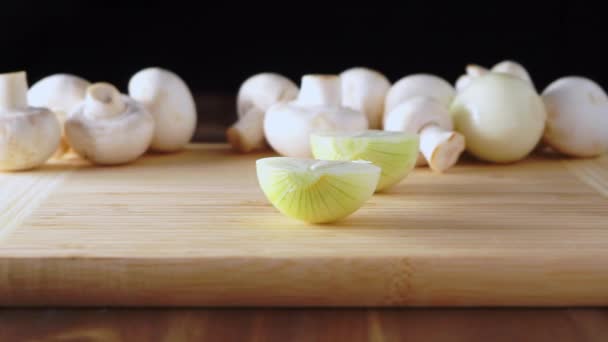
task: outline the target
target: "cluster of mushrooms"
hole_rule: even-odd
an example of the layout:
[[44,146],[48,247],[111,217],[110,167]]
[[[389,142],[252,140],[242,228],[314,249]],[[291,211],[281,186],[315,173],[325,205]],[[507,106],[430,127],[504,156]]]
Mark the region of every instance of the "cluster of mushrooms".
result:
[[300,88],[289,79],[276,73],[261,73],[248,78],[240,87],[237,99],[238,121],[227,130],[228,141],[237,151],[248,152],[270,146],[282,156],[308,158],[312,157],[309,137],[311,133],[322,131],[359,131],[369,129],[381,129],[419,134],[421,147],[417,165],[428,165],[432,170],[442,172],[453,166],[464,151],[482,160],[499,163],[508,163],[523,159],[539,146],[549,147],[558,152],[572,157],[593,157],[608,151],[608,97],[603,89],[590,79],[574,76],[561,78],[553,82],[539,95],[529,74],[520,63],[507,60],[497,64],[490,69],[477,65],[466,65],[466,74],[457,79],[454,86],[442,78],[428,74],[415,74],[404,77],[393,84],[380,72],[363,67],[351,68],[338,75],[306,75],[302,77]]
[[32,169],[41,165],[51,158],[60,158],[71,150],[95,164],[112,165],[128,163],[138,158],[148,150],[166,152],[179,150],[189,142],[195,131],[197,118],[194,100],[190,91],[182,79],[172,72],[159,68],[146,68],[133,75],[128,84],[128,95],[120,93],[116,87],[108,83],[91,83],[77,76],[66,74],[57,74],[46,77],[37,82],[29,90],[25,72],[19,72],[0,74],[0,171],[16,171]]

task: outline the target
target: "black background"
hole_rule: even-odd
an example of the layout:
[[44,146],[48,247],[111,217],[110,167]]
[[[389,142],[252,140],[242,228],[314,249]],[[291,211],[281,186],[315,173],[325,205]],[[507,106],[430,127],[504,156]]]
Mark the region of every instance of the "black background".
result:
[[170,69],[182,76],[196,93],[234,93],[246,76],[263,71],[276,71],[297,80],[305,73],[335,73],[352,66],[361,65],[375,68],[383,72],[393,81],[407,74],[418,72],[434,73],[452,81],[462,72],[465,64],[472,62],[488,66],[507,58],[517,60],[526,66],[540,90],[556,77],[573,74],[586,75],[605,85],[608,81],[606,13],[598,4],[568,1],[488,2],[478,5],[466,5],[460,1],[443,4],[436,2],[401,2],[397,4],[363,1],[359,4],[335,3],[284,2],[276,5],[243,4],[209,5],[202,2],[186,7],[171,4],[105,8],[92,7],[90,1],[34,3],[25,1],[3,4],[0,16],[0,72],[26,69],[31,83],[46,75],[59,72],[73,73],[94,81],[109,81],[124,90],[130,76],[141,68],[155,65]]

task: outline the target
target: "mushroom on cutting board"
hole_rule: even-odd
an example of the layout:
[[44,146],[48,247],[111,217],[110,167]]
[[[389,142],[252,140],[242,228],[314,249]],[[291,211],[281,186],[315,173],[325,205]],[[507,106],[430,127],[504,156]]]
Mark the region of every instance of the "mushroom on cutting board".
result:
[[547,112],[547,120],[544,135],[544,142],[560,153],[576,157],[593,157],[608,152],[608,97],[604,90],[596,83],[589,79],[575,76],[561,78],[553,82],[543,91],[542,96]]
[[150,149],[159,152],[172,152],[180,150],[191,140],[196,128],[197,116],[194,99],[186,83],[176,74],[168,70],[154,67],[141,70],[131,77],[128,86],[129,96],[143,105],[154,118],[156,126]]
[[28,102],[31,106],[48,108],[56,114],[59,120],[62,130],[62,137],[60,145],[54,157],[61,157],[69,150],[69,146],[65,137],[64,125],[68,114],[73,111],[76,107],[85,98],[86,88],[91,84],[87,80],[70,74],[55,74],[44,78],[38,81],[31,86],[27,94]]
[[312,154],[310,142],[310,134],[314,132],[331,131],[356,131],[368,129],[368,118],[361,112],[341,106],[341,82],[338,75],[306,75],[302,77],[301,89],[296,100],[291,102],[277,103],[269,108],[264,119],[264,132],[267,140],[273,149],[283,156],[310,158]]
[[25,72],[10,73],[0,74],[0,171],[15,171],[31,169],[40,166],[50,158],[59,146],[61,135],[61,130],[59,122],[55,114],[48,109],[28,106],[27,97],[27,81]]
[[[447,109],[449,106],[455,94],[455,90],[448,82],[437,76],[428,74],[414,74],[401,79],[392,86],[387,94],[385,105],[384,122],[386,125],[386,119],[392,110],[401,104],[410,99],[417,97],[427,97],[435,101]],[[416,165],[421,167],[428,164],[423,154],[419,154]],[[385,126],[384,130],[391,130]]]
[[81,156],[96,164],[109,165],[128,163],[136,159],[146,152],[150,145],[154,135],[155,122],[153,117],[141,104],[127,96],[120,93],[113,85],[106,83],[95,83],[87,88],[85,100],[69,116],[65,126],[67,138],[71,147]]
[[460,134],[453,131],[453,127],[449,112],[442,104],[428,97],[419,96],[410,99],[402,103],[393,109],[385,118],[384,124],[385,130],[392,131],[402,131],[420,135],[420,150],[422,154],[432,170],[442,172],[448,169],[454,165],[465,148],[465,138]]
[[385,105],[385,115],[397,106],[411,98],[419,96],[424,96],[434,99],[447,108],[450,104],[455,94],[453,86],[443,79],[434,75],[426,74],[414,74],[401,79],[392,85],[386,96]]
[[265,146],[264,127],[264,117],[269,107],[279,102],[290,101],[296,98],[298,93],[298,89],[297,85],[287,78],[279,74],[273,73],[260,73],[249,78],[240,86],[237,97],[237,109],[238,121],[226,130],[226,135],[229,142],[234,149],[241,152],[248,152]]
[[342,101],[342,105],[364,113],[368,119],[370,129],[378,129],[382,128],[382,124],[384,108],[384,102],[391,85],[390,81],[382,74],[376,70],[360,67],[356,67],[343,71],[340,75],[342,91],[341,90]]

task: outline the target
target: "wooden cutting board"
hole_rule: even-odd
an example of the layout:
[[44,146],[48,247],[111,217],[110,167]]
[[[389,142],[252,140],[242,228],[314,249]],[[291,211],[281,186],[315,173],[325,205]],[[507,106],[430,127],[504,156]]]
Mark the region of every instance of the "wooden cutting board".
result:
[[307,225],[282,216],[267,201],[257,185],[254,160],[270,154],[240,155],[232,153],[226,145],[194,145],[180,154],[147,156],[134,164],[120,167],[92,167],[76,159],[48,165],[37,171],[0,175],[0,305],[235,306],[433,306],[608,305],[608,159],[568,160],[536,157],[510,166],[466,162],[442,176],[419,168],[391,192],[376,195],[357,212],[339,223],[328,225]]

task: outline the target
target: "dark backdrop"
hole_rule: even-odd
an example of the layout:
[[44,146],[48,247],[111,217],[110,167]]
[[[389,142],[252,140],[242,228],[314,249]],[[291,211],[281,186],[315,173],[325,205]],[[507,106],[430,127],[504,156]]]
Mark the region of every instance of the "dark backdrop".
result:
[[[30,82],[57,71],[73,73],[94,81],[109,81],[124,90],[131,74],[146,66],[157,65],[173,70],[183,77],[199,96],[214,93],[233,94],[246,76],[261,71],[276,71],[297,80],[304,73],[336,73],[351,66],[362,65],[382,70],[393,81],[409,73],[430,72],[452,81],[462,72],[465,64],[473,62],[488,66],[506,58],[517,60],[527,67],[537,85],[541,89],[553,79],[567,74],[583,74],[605,85],[608,81],[608,60],[605,11],[597,4],[578,1],[520,1],[486,2],[482,5],[465,5],[462,0],[443,4],[427,1],[390,4],[366,0],[361,5],[301,2],[285,2],[281,5],[245,5],[234,2],[224,5],[210,5],[200,2],[197,6],[183,7],[167,2],[162,6],[149,4],[143,7],[92,8],[90,0],[70,3],[49,1],[38,3],[26,1],[3,3],[0,13],[0,72],[23,69],[28,71]],[[234,113],[202,113],[201,122],[218,114],[229,121]]]

